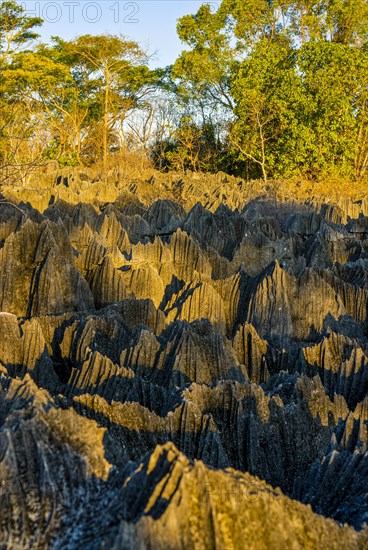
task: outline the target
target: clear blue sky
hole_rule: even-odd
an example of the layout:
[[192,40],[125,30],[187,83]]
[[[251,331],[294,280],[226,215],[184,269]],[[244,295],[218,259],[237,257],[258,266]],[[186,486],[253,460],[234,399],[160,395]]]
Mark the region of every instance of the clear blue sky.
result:
[[[45,22],[40,32],[43,41],[48,41],[52,35],[58,35],[66,39],[70,39],[82,34],[99,34],[103,33],[118,34],[123,34],[137,41],[151,53],[157,51],[156,57],[151,66],[165,66],[172,63],[183,48],[176,34],[176,22],[178,18],[186,14],[195,13],[203,2],[195,0],[63,0],[23,0],[22,4],[29,15],[35,14],[43,18]],[[216,8],[217,2],[208,2]]]

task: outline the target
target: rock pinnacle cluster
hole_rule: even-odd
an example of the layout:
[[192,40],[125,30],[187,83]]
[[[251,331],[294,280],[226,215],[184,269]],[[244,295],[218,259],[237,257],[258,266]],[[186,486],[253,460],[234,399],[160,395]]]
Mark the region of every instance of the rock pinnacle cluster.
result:
[[161,177],[102,187],[102,194],[94,193],[97,184],[87,178],[59,177],[49,188],[4,190],[5,202],[0,205],[0,549],[229,550],[368,549],[368,200],[311,198],[302,200],[274,193],[258,184],[220,175],[204,177],[192,175],[168,181]]

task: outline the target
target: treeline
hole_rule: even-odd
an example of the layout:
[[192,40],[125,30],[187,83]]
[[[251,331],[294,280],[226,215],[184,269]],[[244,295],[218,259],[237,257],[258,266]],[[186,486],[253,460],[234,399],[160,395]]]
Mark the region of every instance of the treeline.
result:
[[35,42],[41,19],[27,16],[22,7],[11,0],[0,5],[0,167],[30,167],[53,160],[62,165],[95,165],[105,172],[131,155],[164,170],[224,171],[249,178],[277,178],[296,177],[317,179],[331,176],[363,181],[368,175],[368,0],[310,0],[300,1],[278,0],[223,0],[215,12],[209,5],[202,5],[196,14],[183,17],[178,22],[177,30],[185,48],[173,66],[155,70],[149,69],[149,55],[135,42],[121,36],[105,35],[83,35],[70,42],[56,36],[50,45]]

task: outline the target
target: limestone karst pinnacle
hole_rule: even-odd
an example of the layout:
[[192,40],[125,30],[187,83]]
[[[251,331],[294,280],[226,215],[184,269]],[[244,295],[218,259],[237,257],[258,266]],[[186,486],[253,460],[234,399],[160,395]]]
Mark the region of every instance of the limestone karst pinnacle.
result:
[[219,174],[215,176],[181,177],[180,184],[161,174],[156,180],[97,187],[75,178],[68,188],[58,185],[38,189],[4,188],[4,196],[20,205],[21,211],[8,204],[0,204],[0,549],[207,549],[368,549],[368,238],[368,200],[293,199],[283,188],[267,193],[258,182],[249,183]]

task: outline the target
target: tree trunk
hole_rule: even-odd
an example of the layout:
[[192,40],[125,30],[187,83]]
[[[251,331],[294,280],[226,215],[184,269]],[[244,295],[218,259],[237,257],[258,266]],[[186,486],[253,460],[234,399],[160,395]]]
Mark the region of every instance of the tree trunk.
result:
[[109,76],[107,73],[106,77],[105,98],[104,108],[103,127],[103,145],[102,143],[103,151],[103,170],[105,180],[107,177],[108,155],[108,118],[109,96],[109,87],[110,85],[109,80]]

